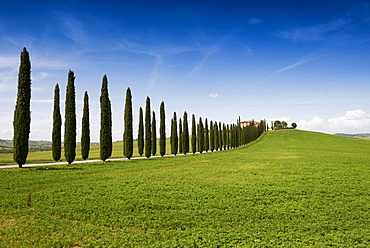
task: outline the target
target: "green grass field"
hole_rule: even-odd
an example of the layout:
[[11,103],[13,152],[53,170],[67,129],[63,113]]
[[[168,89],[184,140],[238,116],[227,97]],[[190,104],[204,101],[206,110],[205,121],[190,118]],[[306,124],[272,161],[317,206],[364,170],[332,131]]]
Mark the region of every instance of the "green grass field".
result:
[[[55,162],[52,158],[52,151],[40,151],[38,152],[29,152],[26,164],[44,163],[48,163]],[[122,140],[118,142],[114,142],[113,145],[112,154],[111,158],[123,158],[123,145]],[[13,153],[0,153],[0,165],[13,165],[17,163],[13,159]],[[100,147],[95,145],[90,145],[90,151],[88,160],[100,160]],[[81,154],[81,148],[78,146],[76,149],[76,157],[75,161],[82,161]],[[134,152],[133,156],[138,157],[139,155],[137,149],[137,141],[134,141]],[[171,154],[170,145],[169,139],[167,139],[166,148],[166,154]],[[157,142],[157,155],[159,155],[159,139]],[[65,161],[64,154],[62,150],[62,155],[61,162]]]
[[279,246],[296,247],[357,247],[370,247],[370,141],[296,130],[280,130],[268,132],[250,146],[215,153],[115,162],[52,166],[20,169],[0,169],[0,247],[275,247]]

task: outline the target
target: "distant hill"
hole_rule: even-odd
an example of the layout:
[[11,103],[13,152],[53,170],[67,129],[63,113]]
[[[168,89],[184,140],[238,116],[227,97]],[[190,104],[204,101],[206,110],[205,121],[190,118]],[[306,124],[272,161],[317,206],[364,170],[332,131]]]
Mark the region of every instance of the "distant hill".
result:
[[[52,143],[49,141],[29,141],[29,151],[40,151],[51,150],[52,146]],[[12,153],[13,151],[13,141],[11,140],[6,140],[0,139],[0,153]]]
[[335,133],[335,135],[347,137],[356,138],[362,138],[370,136],[370,133],[365,133],[353,134],[339,133]]

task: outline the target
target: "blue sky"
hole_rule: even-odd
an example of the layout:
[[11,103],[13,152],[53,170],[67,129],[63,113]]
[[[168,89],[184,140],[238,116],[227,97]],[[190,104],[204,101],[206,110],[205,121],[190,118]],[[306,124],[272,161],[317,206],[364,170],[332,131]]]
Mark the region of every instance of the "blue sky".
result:
[[[231,124],[240,116],[242,120],[278,119],[297,123],[299,129],[310,130],[330,133],[341,132],[353,133],[370,132],[370,1],[343,0],[323,1],[279,1],[275,0],[257,1],[187,1],[181,0],[150,1],[146,0],[126,1],[84,1],[80,0],[62,1],[13,1],[0,3],[0,139],[11,139],[13,114],[15,103],[20,52],[25,46],[30,54],[32,66],[32,118],[30,138],[34,140],[51,140],[53,93],[54,86],[58,83],[61,88],[61,98],[64,99],[68,70],[74,70],[76,78],[76,87],[78,134],[80,130],[83,94],[88,91],[90,98],[92,140],[99,141],[99,97],[103,74],[108,76],[109,90],[113,113],[113,140],[122,139],[125,92],[128,86],[132,91],[136,134],[139,107],[144,107],[147,95],[151,98],[152,108],[158,115],[160,102],[165,101],[168,124],[175,110],[180,117],[186,111],[199,117]],[[60,106],[64,117],[64,101]]]

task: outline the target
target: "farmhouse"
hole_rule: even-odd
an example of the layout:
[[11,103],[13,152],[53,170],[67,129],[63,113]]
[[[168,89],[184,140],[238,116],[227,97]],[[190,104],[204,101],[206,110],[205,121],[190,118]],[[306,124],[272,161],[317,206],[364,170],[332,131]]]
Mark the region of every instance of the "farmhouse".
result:
[[241,121],[240,124],[242,128],[243,128],[252,124],[253,122],[255,127],[256,127],[261,123],[253,120],[251,121]]

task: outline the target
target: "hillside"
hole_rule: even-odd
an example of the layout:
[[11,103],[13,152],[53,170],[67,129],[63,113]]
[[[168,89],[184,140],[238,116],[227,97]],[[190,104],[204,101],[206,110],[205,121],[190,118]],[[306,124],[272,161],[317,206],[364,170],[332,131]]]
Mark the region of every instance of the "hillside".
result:
[[343,136],[345,137],[360,138],[366,138],[370,136],[370,133],[361,133],[355,134],[339,133],[335,133],[335,135]]
[[[31,152],[42,151],[51,150],[52,144],[50,141],[29,141],[29,151]],[[13,141],[11,140],[4,140],[0,139],[0,153],[12,153],[13,151]]]
[[268,132],[254,144],[233,150],[196,155],[149,159],[132,161],[55,166],[23,169],[0,169],[2,182],[0,186],[0,245],[6,247],[32,246],[37,247],[107,247],[272,247],[283,246],[300,247],[305,246],[322,247],[326,246],[365,247],[370,246],[370,214],[368,210],[370,206],[369,182],[370,172],[370,141],[297,130],[279,130]]

